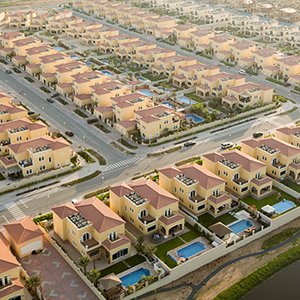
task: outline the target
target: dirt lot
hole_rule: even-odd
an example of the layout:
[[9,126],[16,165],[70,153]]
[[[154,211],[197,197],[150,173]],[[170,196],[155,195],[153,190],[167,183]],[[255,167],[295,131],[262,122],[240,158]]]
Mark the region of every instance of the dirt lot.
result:
[[[265,264],[294,245],[289,244],[266,255],[259,256],[246,259],[229,266],[220,272],[209,281],[204,288],[202,288],[197,298],[199,300],[211,300],[222,291],[226,289]],[[300,218],[297,219],[250,244],[239,249],[205,266],[204,266],[193,272],[164,287],[168,287],[175,286],[183,282],[197,284],[202,281],[205,277],[217,267],[228,261],[246,254],[255,252],[261,249],[262,245],[265,240],[278,233],[284,229],[290,227],[300,227]],[[153,300],[163,300],[167,299],[182,300],[187,299],[187,297],[191,291],[187,286],[186,288],[180,288],[173,291],[169,291],[165,293],[154,294],[144,299]]]

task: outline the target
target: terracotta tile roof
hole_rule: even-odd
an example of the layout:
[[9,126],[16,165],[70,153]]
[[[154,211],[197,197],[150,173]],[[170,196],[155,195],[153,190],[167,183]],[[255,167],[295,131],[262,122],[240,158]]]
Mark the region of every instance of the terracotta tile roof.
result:
[[275,130],[279,132],[280,132],[286,135],[291,135],[300,134],[300,127],[282,127],[284,128],[279,128]]
[[228,200],[232,198],[231,197],[229,194],[223,194],[217,197],[213,195],[210,195],[208,198],[208,200],[216,204],[218,204]]
[[182,173],[176,166],[169,166],[161,169],[159,169],[159,172],[166,176],[166,177],[171,178],[172,178]]
[[24,33],[18,32],[11,31],[7,32],[3,33],[5,34],[0,35],[1,40],[2,39],[9,40],[15,39],[15,38],[24,36]]
[[16,267],[20,266],[20,264],[15,257],[11,252],[9,247],[10,245],[4,236],[2,232],[1,231],[0,240],[0,250],[1,248],[0,255],[0,274],[8,271],[15,268]]
[[118,125],[126,129],[129,128],[135,127],[136,123],[136,121],[134,120],[129,120],[125,121],[120,121],[119,120]]
[[170,193],[161,187],[151,180],[142,179],[135,181],[129,183],[111,187],[111,190],[120,197],[124,196],[128,194],[133,191],[134,191],[138,194],[145,199],[149,201],[150,205],[156,209],[160,209],[173,203],[177,203],[179,200]]
[[12,130],[17,129],[22,127],[26,128],[31,131],[37,130],[42,128],[46,128],[47,126],[44,124],[38,122],[34,122],[34,123],[26,119],[23,119],[19,120],[14,120],[9,122],[3,123],[0,124],[0,132],[3,132],[7,130]]
[[256,178],[254,178],[250,181],[253,183],[259,186],[267,183],[272,182],[272,179],[267,176],[266,175],[263,179],[259,180]]
[[17,162],[15,158],[13,158],[6,156],[2,156],[1,158],[0,156],[0,161],[1,161],[3,165],[7,166],[11,166],[17,164]]
[[106,205],[96,197],[94,197],[81,201],[74,206],[84,218],[92,223],[94,229],[101,233],[120,225],[126,222],[121,218]]
[[245,50],[251,47],[252,45],[253,47],[253,45],[246,41],[241,41],[237,42],[233,44],[231,44],[231,47],[239,50]]
[[166,225],[174,224],[175,223],[179,221],[181,221],[185,219],[182,215],[178,214],[173,215],[172,217],[168,217],[168,218],[164,216],[164,215],[159,218],[159,222],[160,221]]
[[66,218],[67,217],[76,213],[78,213],[78,211],[75,207],[73,203],[69,202],[68,203],[58,206],[52,208],[52,211],[62,219]]
[[264,49],[259,49],[253,52],[255,54],[262,57],[269,57],[277,53],[277,52],[271,49],[270,49],[262,48]]
[[18,47],[30,44],[36,42],[40,41],[39,40],[35,38],[31,37],[27,37],[23,39],[20,39],[15,42],[14,43],[15,46]]
[[120,238],[114,241],[110,241],[109,238],[102,242],[102,246],[108,250],[109,251],[110,251],[124,245],[129,244],[130,244],[130,242],[129,238],[122,234],[118,237]]
[[215,36],[210,38],[210,40],[218,43],[222,43],[227,42],[233,40],[233,37],[232,37],[228,35],[217,35]]
[[53,48],[46,45],[40,45],[42,46],[33,47],[27,50],[27,54],[29,55],[42,53],[47,52],[53,49]]
[[41,137],[23,142],[16,144],[10,145],[8,146],[15,154],[22,153],[30,149],[34,149],[39,147],[48,146],[53,150],[56,150],[64,148],[69,146],[68,142],[61,138],[55,139],[55,140],[48,136],[44,136],[42,137]]
[[26,111],[26,109],[15,106],[12,105],[7,103],[8,104],[0,104],[0,112],[6,112],[10,114],[18,113],[19,112]]
[[167,107],[163,105],[159,105],[146,109],[140,110],[135,112],[136,114],[143,118],[151,116],[164,112],[172,112],[175,110],[170,108],[165,108]]
[[256,139],[251,139],[243,141],[241,143],[247,145],[252,148],[256,148],[260,146],[261,145],[265,145],[269,147],[274,149],[278,149],[282,154],[289,157],[298,154],[300,154],[300,149],[290,144],[274,138],[264,138],[266,139],[254,140]]
[[101,107],[96,107],[95,110],[101,113],[109,112],[113,112],[113,110],[112,106],[99,106]]
[[21,244],[25,242],[29,241],[38,237],[42,237],[43,235],[42,231],[39,228],[32,220],[29,216],[24,218],[7,224],[4,224],[3,226],[13,241],[17,244]]

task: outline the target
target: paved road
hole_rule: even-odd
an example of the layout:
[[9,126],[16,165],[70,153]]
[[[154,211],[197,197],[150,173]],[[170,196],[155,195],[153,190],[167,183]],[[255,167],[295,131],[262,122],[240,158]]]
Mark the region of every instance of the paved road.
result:
[[64,108],[65,107],[57,102],[52,104],[46,101],[47,95],[38,89],[33,85],[30,84],[18,75],[13,73],[9,75],[2,69],[0,69],[0,83],[8,86],[17,93],[18,98],[20,98],[19,92],[24,91],[25,95],[22,99],[23,102],[36,112],[40,113],[42,117],[50,122],[50,123],[61,131],[70,130],[74,132],[75,134],[74,140],[86,147],[93,148],[101,153],[106,159],[108,163],[117,162],[126,159],[126,155],[122,153],[110,145],[109,141],[107,139],[106,135],[93,126],[87,124],[85,120],[82,119],[74,113]]
[[212,134],[211,131],[203,132],[194,136],[196,141],[196,145],[190,148],[183,148],[176,152],[170,154],[157,157],[135,157],[127,158],[126,164],[120,163],[109,164],[99,176],[71,187],[50,186],[41,190],[27,193],[21,196],[14,192],[0,196],[0,209],[1,213],[0,220],[0,225],[10,220],[20,218],[25,215],[29,215],[33,216],[39,213],[47,212],[51,207],[71,200],[75,198],[79,199],[85,194],[96,190],[106,186],[130,180],[133,176],[150,172],[151,170],[158,169],[166,165],[171,164],[184,159],[211,151],[218,151],[220,143],[227,139],[231,141],[236,142],[249,137],[256,131],[261,130],[267,132],[277,127],[291,122],[299,117],[298,111],[291,114],[279,117],[274,116],[267,119],[258,119],[216,132]]

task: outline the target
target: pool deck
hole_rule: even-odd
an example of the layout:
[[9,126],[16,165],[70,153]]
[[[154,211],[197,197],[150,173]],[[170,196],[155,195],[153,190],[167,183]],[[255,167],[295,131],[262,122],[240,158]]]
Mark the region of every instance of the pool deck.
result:
[[177,251],[188,246],[188,245],[192,244],[196,242],[200,242],[204,244],[206,247],[204,250],[188,258],[188,259],[192,259],[192,258],[200,255],[212,249],[213,247],[208,240],[202,237],[199,237],[191,241],[169,251],[168,252],[167,254],[177,261],[177,264],[180,264],[180,259],[177,254]]
[[144,268],[150,271],[150,276],[154,276],[157,275],[154,270],[151,264],[150,264],[146,261],[129,269],[121,273],[117,274],[118,278],[121,278],[141,268]]

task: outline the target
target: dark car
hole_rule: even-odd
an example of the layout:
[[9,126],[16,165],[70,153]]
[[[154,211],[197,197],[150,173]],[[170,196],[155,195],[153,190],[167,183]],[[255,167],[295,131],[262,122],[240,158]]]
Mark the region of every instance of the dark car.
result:
[[89,124],[97,123],[98,122],[98,118],[88,118],[87,121],[88,125]]
[[47,101],[50,103],[54,103],[55,101],[51,98],[47,98]]
[[75,134],[71,131],[65,131],[65,134],[69,137],[73,137],[74,135]]
[[9,70],[4,71],[8,74],[12,74],[12,72],[13,71]]
[[193,141],[188,141],[184,143],[184,147],[190,147],[195,145],[197,143]]
[[55,93],[51,95],[51,98],[55,98],[55,97],[59,96],[59,93]]
[[258,138],[263,136],[263,132],[254,132],[253,134],[253,138]]
[[28,115],[31,116],[29,115],[34,115],[36,113],[33,111],[28,111]]

